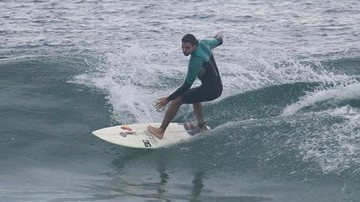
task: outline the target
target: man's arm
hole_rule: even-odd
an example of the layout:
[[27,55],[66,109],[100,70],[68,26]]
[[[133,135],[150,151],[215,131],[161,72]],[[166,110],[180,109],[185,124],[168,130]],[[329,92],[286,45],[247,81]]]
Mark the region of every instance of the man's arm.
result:
[[173,100],[180,96],[188,90],[189,90],[197,76],[202,67],[202,65],[204,61],[199,57],[194,56],[193,58],[192,56],[189,62],[188,71],[184,84],[180,87],[173,93],[166,99],[169,101]]
[[215,39],[206,39],[201,41],[203,41],[210,46],[211,49],[215,48],[221,45],[222,43],[223,45],[223,35],[219,33],[217,34],[213,37]]
[[189,84],[185,81],[183,85],[176,90],[176,91],[166,98],[169,102],[170,101],[175,99],[184,93],[188,90],[190,89],[191,85],[192,84]]

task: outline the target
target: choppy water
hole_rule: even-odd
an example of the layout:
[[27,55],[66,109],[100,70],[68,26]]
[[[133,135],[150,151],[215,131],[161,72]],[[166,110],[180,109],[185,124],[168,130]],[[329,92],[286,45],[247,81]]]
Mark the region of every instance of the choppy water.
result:
[[[302,201],[360,201],[360,28],[360,3],[354,0],[338,1],[226,1],[150,1],[0,1],[0,201]],[[181,53],[180,40],[185,33],[192,33],[201,38],[212,36],[218,31],[225,35],[225,43],[214,51],[224,85],[224,93],[220,99],[205,104],[206,121],[214,129],[193,141],[172,147],[151,152],[124,148],[104,142],[91,135],[91,131],[116,124],[161,121],[165,112],[157,112],[153,106],[156,99],[168,95],[182,83],[185,76],[188,59]],[[180,123],[194,119],[190,106],[183,106],[175,120]]]

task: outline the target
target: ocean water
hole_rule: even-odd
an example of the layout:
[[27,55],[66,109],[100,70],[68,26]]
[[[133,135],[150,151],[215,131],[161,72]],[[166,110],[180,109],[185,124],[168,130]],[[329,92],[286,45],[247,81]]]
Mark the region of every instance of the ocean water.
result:
[[[360,201],[360,2],[356,0],[336,1],[332,0],[242,1],[193,0],[181,1],[152,0],[120,1],[111,0],[97,1],[41,1],[1,0],[0,8],[0,201],[172,201],[218,201],[229,202],[296,201]],[[214,36],[218,31],[225,36],[223,45],[213,50],[224,84],[224,92],[219,99],[204,104],[206,120],[213,129],[189,142],[156,151],[147,151],[125,148],[102,141],[91,134],[94,130],[118,124],[161,121],[165,111],[155,111],[154,104],[159,97],[167,96],[183,83],[189,58],[182,55],[180,39],[185,33],[194,33],[199,39]],[[185,122],[195,120],[191,107],[183,105],[174,121]]]

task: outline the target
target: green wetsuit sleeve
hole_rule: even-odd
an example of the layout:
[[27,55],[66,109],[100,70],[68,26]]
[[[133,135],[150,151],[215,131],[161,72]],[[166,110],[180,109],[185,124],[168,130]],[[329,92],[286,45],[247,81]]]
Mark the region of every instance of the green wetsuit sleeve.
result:
[[215,38],[213,39],[206,39],[202,40],[204,43],[208,45],[211,49],[215,48],[219,46],[223,43],[223,40],[220,38]]
[[185,82],[191,86],[196,78],[198,74],[202,68],[204,61],[202,58],[196,56],[192,56],[194,57],[191,57],[190,62],[189,60],[188,70]]
[[204,61],[200,57],[194,56],[192,56],[189,62],[188,71],[184,84],[180,87],[173,93],[169,96],[167,98],[168,101],[174,100],[175,99],[183,94],[188,90],[190,89],[190,88],[197,76],[202,67]]

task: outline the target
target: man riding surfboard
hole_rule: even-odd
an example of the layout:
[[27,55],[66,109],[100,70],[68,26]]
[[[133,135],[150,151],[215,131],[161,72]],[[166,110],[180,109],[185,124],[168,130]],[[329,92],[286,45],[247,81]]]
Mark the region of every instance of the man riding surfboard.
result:
[[[219,72],[211,49],[215,48],[223,43],[223,36],[220,34],[216,34],[213,39],[206,39],[198,41],[194,35],[190,34],[185,34],[182,39],[182,50],[185,56],[191,55],[189,62],[187,74],[184,84],[168,97],[160,98],[155,106],[158,110],[171,102],[165,114],[165,116],[159,128],[154,127],[150,125],[147,128],[149,132],[158,138],[162,139],[165,131],[172,119],[174,118],[182,104],[193,104],[193,108],[198,122],[198,127],[201,128],[206,129],[201,102],[210,101],[220,97],[223,88]],[[201,82],[200,86],[194,88],[190,88],[197,76]]]

